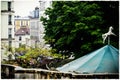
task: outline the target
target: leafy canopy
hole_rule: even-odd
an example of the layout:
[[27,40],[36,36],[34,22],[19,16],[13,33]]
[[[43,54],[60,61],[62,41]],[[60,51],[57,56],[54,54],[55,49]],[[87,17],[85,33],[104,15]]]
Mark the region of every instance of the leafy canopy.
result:
[[101,7],[97,4],[93,2],[69,1],[54,1],[52,5],[52,8],[47,8],[45,12],[45,14],[49,17],[41,17],[41,21],[43,21],[43,25],[45,26],[45,37],[44,37],[47,42],[48,43],[50,44],[52,48],[58,50],[55,52],[67,54],[74,53],[77,55],[81,56],[96,49],[101,47],[103,44],[102,45],[102,40],[101,35],[103,34],[102,29],[103,29],[102,25],[104,22],[102,15],[105,14],[101,11]]

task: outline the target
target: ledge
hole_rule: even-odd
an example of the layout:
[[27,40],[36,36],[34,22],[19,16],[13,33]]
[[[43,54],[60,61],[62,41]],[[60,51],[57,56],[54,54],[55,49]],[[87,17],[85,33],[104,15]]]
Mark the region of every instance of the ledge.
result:
[[5,10],[1,10],[1,12],[10,12],[15,13],[15,11],[11,10],[12,11]]

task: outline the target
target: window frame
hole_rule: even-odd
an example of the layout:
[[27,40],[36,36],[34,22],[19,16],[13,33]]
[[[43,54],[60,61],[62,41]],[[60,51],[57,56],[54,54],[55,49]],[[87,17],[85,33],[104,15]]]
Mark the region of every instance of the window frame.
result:
[[8,15],[8,25],[12,25],[12,15]]
[[11,11],[11,2],[8,2],[8,11]]
[[19,37],[19,41],[22,41],[22,37],[20,35]]

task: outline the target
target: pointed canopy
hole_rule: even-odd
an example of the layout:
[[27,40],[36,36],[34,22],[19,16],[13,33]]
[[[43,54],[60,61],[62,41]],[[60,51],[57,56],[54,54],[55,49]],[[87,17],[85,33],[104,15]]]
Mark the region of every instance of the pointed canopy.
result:
[[110,45],[107,45],[91,53],[77,59],[64,65],[64,66],[57,68],[57,70],[64,72],[70,72],[85,73],[118,73],[119,71],[119,53],[117,49]]

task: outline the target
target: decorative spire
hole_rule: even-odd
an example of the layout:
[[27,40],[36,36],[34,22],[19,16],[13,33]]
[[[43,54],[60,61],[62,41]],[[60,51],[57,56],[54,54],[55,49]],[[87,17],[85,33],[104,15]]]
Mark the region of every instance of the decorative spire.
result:
[[105,41],[107,38],[108,36],[108,44],[110,44],[110,35],[112,35],[117,36],[112,32],[113,28],[111,25],[109,28],[109,31],[107,33],[103,34],[102,33],[103,43],[105,43]]

